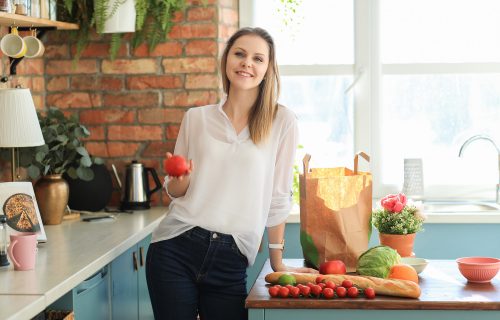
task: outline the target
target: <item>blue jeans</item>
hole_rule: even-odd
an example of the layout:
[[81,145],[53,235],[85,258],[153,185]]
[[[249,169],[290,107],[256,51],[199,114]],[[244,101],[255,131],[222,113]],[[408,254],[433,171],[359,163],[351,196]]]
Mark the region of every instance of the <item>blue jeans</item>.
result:
[[172,239],[162,241],[151,244],[148,250],[146,266],[146,272],[147,282],[155,319],[160,320],[196,320],[198,313],[201,320],[244,320],[248,318],[248,313],[244,305],[247,294],[246,289],[246,276],[247,258],[240,252],[231,235],[213,232],[196,227]]

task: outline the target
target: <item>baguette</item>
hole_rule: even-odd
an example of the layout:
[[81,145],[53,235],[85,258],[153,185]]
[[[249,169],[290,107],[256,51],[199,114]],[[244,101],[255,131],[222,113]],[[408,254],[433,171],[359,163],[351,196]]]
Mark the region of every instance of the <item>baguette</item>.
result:
[[[325,281],[332,281],[337,285],[341,285],[342,281],[346,279],[351,280],[353,284],[360,288],[365,289],[369,287],[373,288],[377,294],[383,295],[412,298],[419,298],[421,291],[419,285],[412,281],[406,280],[390,279],[386,279],[368,276],[344,275],[330,274],[324,276]],[[285,272],[273,272],[266,275],[265,281],[272,284],[277,284],[280,276],[284,274],[289,274],[293,275],[298,283],[305,284],[309,282],[315,283],[316,278],[320,275],[317,274]]]

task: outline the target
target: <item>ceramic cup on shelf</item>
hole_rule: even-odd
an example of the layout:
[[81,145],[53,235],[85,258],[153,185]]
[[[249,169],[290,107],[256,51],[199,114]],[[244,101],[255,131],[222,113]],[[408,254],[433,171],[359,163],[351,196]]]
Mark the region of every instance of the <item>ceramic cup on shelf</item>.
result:
[[22,37],[18,33],[17,27],[12,27],[11,32],[3,37],[0,42],[0,48],[3,53],[7,56],[14,58],[20,58],[24,56],[26,52],[27,47]]
[[42,56],[45,50],[44,44],[43,44],[41,40],[37,38],[36,34],[36,30],[32,30],[31,35],[27,36],[26,35],[23,39],[27,48],[25,55],[26,58],[37,58]]
[[21,233],[17,234],[10,234],[10,244],[8,248],[8,254],[10,258],[14,265],[14,269],[20,271],[31,270],[35,268],[36,257],[37,251],[37,237],[36,233]]

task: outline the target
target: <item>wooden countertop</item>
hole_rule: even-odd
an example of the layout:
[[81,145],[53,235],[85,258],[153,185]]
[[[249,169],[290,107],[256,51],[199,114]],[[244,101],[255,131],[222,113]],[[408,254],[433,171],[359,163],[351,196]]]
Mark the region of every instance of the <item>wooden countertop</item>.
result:
[[[420,299],[412,299],[383,296],[377,296],[374,300],[369,300],[362,297],[354,299],[350,298],[335,299],[331,300],[307,298],[286,298],[271,298],[268,293],[268,288],[264,279],[265,275],[272,272],[268,259],[264,266],[249,294],[245,304],[247,308],[282,309],[286,308],[295,309],[370,309],[395,310],[500,310],[500,273],[489,283],[484,284],[470,283],[459,273],[455,260],[430,260],[426,269],[421,273],[419,282],[422,292]],[[285,264],[292,266],[303,266],[303,259],[285,259]]]
[[[159,223],[167,209],[163,207],[156,207],[149,210],[136,211],[132,214],[124,213],[119,214],[116,219],[96,220],[92,222],[83,222],[79,220],[68,220],[59,225],[50,225],[44,226],[47,236],[47,243],[39,243],[35,269],[28,271],[14,271],[12,263],[6,267],[0,268],[0,319],[11,319],[16,314],[28,314],[32,317],[113,260],[131,247],[150,234]],[[24,308],[20,310],[15,302],[7,303],[7,299],[21,301]]]

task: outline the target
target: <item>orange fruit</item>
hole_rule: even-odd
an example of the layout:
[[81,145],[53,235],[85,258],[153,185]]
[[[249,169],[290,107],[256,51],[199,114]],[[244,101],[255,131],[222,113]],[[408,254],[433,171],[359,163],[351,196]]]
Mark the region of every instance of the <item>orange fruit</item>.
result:
[[418,284],[419,281],[417,273],[414,268],[409,265],[403,264],[395,264],[390,270],[390,272],[388,278],[393,279],[407,280],[412,281]]

